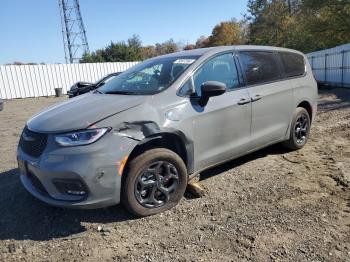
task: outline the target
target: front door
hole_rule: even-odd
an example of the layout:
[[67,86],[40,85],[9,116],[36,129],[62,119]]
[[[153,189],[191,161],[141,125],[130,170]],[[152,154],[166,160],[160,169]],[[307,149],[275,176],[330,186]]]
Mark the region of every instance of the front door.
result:
[[232,53],[226,53],[215,57],[206,62],[193,74],[193,81],[197,95],[201,95],[200,87],[203,82],[210,81],[218,81],[226,84],[227,89],[225,93],[219,96],[211,97],[206,105],[202,106],[198,105],[194,100],[192,104],[194,147],[194,151],[196,162],[195,170],[201,169],[232,158],[243,153],[249,149],[251,120],[251,105],[248,90],[240,87],[236,65],[233,58]]

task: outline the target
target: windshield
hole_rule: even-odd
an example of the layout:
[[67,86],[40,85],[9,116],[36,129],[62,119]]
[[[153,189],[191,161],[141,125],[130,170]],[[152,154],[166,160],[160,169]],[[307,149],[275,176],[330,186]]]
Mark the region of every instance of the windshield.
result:
[[96,88],[98,88],[105,84],[113,79],[118,75],[121,73],[114,73],[116,74],[111,74],[99,80],[95,83]]
[[161,57],[148,60],[133,67],[113,78],[98,89],[98,92],[108,94],[122,94],[149,95],[161,92],[169,87],[185,70],[189,66],[198,59],[199,56],[180,56],[176,57]]

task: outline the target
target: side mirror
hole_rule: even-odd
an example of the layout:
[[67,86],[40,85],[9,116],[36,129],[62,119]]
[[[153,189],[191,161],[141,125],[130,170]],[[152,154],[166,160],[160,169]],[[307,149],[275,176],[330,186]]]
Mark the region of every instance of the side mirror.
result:
[[226,92],[226,84],[221,82],[215,81],[206,81],[208,82],[204,82],[201,86],[201,95],[203,98],[207,98],[221,95]]

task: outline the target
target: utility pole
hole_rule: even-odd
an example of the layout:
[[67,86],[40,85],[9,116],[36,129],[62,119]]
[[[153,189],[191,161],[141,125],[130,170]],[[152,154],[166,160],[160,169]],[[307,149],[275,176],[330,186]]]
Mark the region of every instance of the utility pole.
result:
[[59,4],[61,19],[62,32],[66,63],[74,63],[78,62],[82,58],[83,54],[89,52],[89,48],[86,35],[86,31],[84,25],[80,9],[79,0],[59,0]]

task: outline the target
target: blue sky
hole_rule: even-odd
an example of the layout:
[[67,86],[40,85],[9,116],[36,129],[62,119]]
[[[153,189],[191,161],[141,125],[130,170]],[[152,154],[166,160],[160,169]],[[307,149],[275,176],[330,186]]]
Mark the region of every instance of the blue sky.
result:
[[[176,42],[193,43],[201,35],[209,36],[212,29],[218,22],[234,18],[240,19],[246,11],[247,0],[129,0],[125,1],[119,0],[80,0],[81,10],[87,33],[88,42],[91,50],[95,50],[104,47],[112,41],[118,41],[125,40],[134,34],[138,34],[144,45],[160,42],[173,38]],[[1,0],[0,5],[0,64],[11,63],[15,61],[28,62],[43,62],[47,63],[64,62],[64,56],[58,0]]]

